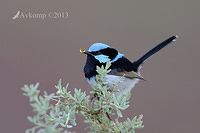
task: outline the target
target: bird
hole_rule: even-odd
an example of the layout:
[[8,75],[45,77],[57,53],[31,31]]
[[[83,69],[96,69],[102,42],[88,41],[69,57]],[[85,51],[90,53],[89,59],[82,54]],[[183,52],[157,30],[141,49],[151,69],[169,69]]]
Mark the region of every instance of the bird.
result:
[[141,76],[140,71],[142,65],[147,59],[159,51],[166,46],[170,44],[175,41],[179,37],[176,35],[170,37],[164,41],[157,45],[137,60],[133,62],[132,62],[114,48],[102,43],[95,43],[90,46],[88,51],[81,51],[81,49],[80,48],[80,52],[86,54],[87,56],[86,62],[83,71],[84,69],[84,75],[91,87],[95,89],[97,84],[96,79],[97,72],[96,69],[97,66],[101,67],[103,65],[104,67],[109,60],[111,64],[110,68],[108,68],[112,70],[108,73],[103,76],[107,79],[108,91],[113,91],[116,97],[121,97],[129,92],[131,92],[132,89],[139,80],[146,80]]

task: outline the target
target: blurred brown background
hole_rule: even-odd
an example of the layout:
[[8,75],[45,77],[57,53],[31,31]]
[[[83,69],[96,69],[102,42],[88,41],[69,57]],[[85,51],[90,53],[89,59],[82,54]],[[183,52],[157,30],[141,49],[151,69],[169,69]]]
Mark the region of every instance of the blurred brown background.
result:
[[[200,132],[200,123],[199,76],[200,72],[199,53],[200,46],[199,42],[200,34],[200,11],[199,7],[200,3],[198,0],[153,0],[149,1],[139,0],[132,1],[106,0],[97,1],[91,0],[81,0],[77,1],[71,0],[61,0],[57,1],[53,0],[10,0],[12,1],[1,0],[0,9],[0,103],[0,133],[23,133],[27,128],[31,128],[33,125],[29,123],[26,117],[33,114],[27,97],[23,96],[21,88],[25,84],[40,82],[40,89],[51,93],[57,90],[53,87],[61,77],[64,85],[69,82],[71,91],[76,87],[89,92],[91,89],[84,77],[82,69],[85,63],[86,56],[79,52],[79,48],[88,49],[90,45],[96,42],[100,42],[105,43],[117,49],[133,62],[154,46],[172,35],[178,34],[179,38],[172,44],[145,62],[141,71],[147,82],[140,81],[133,90],[129,108],[123,112],[124,118],[142,114],[144,115],[144,128],[136,131],[138,133],[195,133]],[[59,19],[45,18],[44,20],[37,18],[20,18],[13,20],[12,18],[18,11],[34,13],[65,12],[69,12],[69,17],[64,19]],[[87,125],[83,124],[83,117],[78,117],[78,125],[72,129],[78,132],[87,132],[84,130]]]

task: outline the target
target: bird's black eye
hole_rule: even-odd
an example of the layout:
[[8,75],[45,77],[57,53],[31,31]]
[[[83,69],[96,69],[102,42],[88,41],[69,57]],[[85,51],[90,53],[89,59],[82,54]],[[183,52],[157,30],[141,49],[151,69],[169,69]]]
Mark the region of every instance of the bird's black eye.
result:
[[100,55],[101,53],[102,52],[97,52],[97,55]]
[[97,52],[91,52],[92,55],[99,55],[103,54],[99,51]]

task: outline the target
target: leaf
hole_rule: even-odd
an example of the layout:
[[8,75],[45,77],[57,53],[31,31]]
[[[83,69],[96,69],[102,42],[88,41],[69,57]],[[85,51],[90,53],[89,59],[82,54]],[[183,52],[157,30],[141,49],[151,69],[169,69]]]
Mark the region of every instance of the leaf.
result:
[[54,122],[56,123],[52,126],[55,128],[60,124],[58,122]]
[[86,94],[84,92],[79,99],[81,101],[85,98]]
[[55,85],[55,88],[59,90],[61,90],[62,86],[61,85],[61,78],[58,83],[58,85]]
[[132,121],[134,124],[137,118],[137,116],[135,116],[132,120]]
[[69,108],[68,104],[65,108],[65,113],[68,114],[69,112]]
[[65,124],[61,123],[59,124],[63,127],[66,127]]
[[39,82],[37,82],[34,87],[33,85],[29,86],[34,90],[38,90],[37,89],[39,85]]
[[111,109],[117,110],[117,109],[116,105],[113,104],[109,105],[113,108]]
[[85,121],[84,119],[84,123],[91,123],[91,120],[90,119],[86,119]]
[[74,126],[76,126],[76,124],[75,120],[70,120],[70,123]]
[[32,117],[28,116],[27,118],[32,124],[33,122],[34,121]]
[[117,109],[117,114],[119,117],[123,117],[123,116],[120,110]]
[[54,114],[53,110],[50,110],[50,115],[53,119],[55,115]]
[[130,99],[131,95],[131,93],[129,92],[127,92],[126,97],[126,101],[128,101]]
[[67,128],[72,128],[74,126],[69,125],[66,125]]

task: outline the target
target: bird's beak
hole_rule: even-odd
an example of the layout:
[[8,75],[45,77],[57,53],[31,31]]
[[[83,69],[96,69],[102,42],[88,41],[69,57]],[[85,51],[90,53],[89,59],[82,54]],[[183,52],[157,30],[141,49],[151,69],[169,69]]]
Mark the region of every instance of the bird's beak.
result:
[[91,55],[91,53],[87,51],[84,50],[83,52],[80,48],[80,52],[82,53]]

